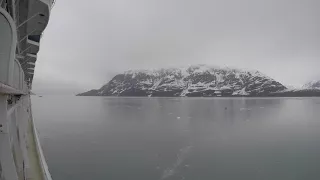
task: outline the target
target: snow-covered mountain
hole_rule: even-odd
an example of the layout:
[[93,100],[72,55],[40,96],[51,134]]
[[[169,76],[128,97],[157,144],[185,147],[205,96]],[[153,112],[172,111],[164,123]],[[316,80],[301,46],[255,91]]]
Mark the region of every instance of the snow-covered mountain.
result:
[[287,97],[319,97],[320,95],[320,81],[312,81],[299,88],[288,88],[285,90],[270,94],[269,96]]
[[287,89],[282,84],[263,74],[257,71],[251,71],[227,68],[222,68],[203,65],[197,65],[184,68],[175,68],[151,70],[127,71],[121,74],[116,75],[113,79],[99,89],[86,92],[78,95],[86,96],[165,96],[169,97],[184,96],[253,96],[262,96]]
[[303,89],[320,89],[320,80],[314,80],[312,81],[311,81],[307,83],[303,86]]

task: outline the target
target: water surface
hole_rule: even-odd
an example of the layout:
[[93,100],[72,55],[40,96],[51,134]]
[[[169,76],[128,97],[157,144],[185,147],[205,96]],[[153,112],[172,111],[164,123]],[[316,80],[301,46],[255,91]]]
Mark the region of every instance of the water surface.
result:
[[236,179],[245,180],[320,180],[320,98],[125,98],[48,96],[41,97],[33,96],[32,101],[34,118],[38,129],[49,168],[54,180],[146,180],[232,180]]

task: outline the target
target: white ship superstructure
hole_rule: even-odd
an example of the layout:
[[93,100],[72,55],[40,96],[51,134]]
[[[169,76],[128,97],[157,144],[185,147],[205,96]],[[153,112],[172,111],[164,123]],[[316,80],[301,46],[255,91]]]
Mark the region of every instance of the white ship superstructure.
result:
[[54,4],[54,0],[0,0],[0,180],[52,180],[41,148],[40,143],[33,119],[32,114],[30,95],[34,73],[35,66],[40,45],[41,36],[48,23],[51,9]]

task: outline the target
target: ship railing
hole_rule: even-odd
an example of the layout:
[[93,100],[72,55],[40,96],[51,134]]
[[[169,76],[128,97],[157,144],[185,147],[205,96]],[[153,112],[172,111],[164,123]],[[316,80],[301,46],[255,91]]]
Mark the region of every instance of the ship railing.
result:
[[28,131],[28,126],[32,125],[32,130],[36,147],[38,162],[41,168],[41,179],[47,180],[51,180],[51,177],[41,149],[39,138],[33,121],[31,109],[30,94],[30,84],[27,83],[27,77],[18,59],[16,61],[17,34],[15,22],[8,12],[4,9],[0,7],[0,58],[0,180],[21,180],[30,179],[31,175],[28,151],[27,147],[28,145],[27,139]]
[[28,121],[30,109],[28,106],[28,96],[11,96],[8,94],[0,94],[0,154],[0,165],[2,170],[0,173],[0,178],[7,180],[7,179],[18,180],[27,179],[28,170],[30,169],[28,165],[29,160],[27,146],[28,142],[26,136],[29,122]]
[[[0,180],[15,180],[32,179],[37,172],[42,180],[52,180],[41,146],[39,138],[32,115],[32,110],[31,106],[30,95],[4,94],[0,93],[0,171]],[[29,162],[32,157],[40,167],[40,171],[35,172],[33,164]],[[31,157],[29,151],[30,146],[34,146],[36,155]],[[34,145],[30,143],[30,132],[33,139]]]

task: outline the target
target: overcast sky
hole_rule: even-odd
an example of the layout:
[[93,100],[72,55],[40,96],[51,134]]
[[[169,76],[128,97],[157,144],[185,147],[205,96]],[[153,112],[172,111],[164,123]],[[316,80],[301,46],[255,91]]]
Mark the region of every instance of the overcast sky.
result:
[[320,0],[314,0],[89,0],[57,0],[51,14],[50,20],[43,36],[36,66],[33,87],[33,91],[40,94],[74,94],[95,88],[99,88],[117,73],[131,69],[139,69],[182,66],[196,64],[204,64],[252,69],[258,70],[286,85],[299,86],[310,80],[320,78]]

